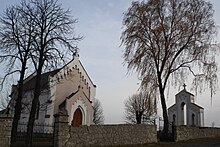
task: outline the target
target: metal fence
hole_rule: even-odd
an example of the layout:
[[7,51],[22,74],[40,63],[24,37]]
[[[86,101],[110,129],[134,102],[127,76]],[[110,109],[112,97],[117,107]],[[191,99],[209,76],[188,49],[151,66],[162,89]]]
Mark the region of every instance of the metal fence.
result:
[[[53,134],[54,126],[50,124],[47,124],[35,123],[33,131],[32,146],[39,147],[53,147]],[[10,147],[17,147],[26,146],[25,144],[25,140],[27,133],[27,123],[21,123],[21,121],[18,125],[17,134],[16,144]]]
[[[36,133],[52,134],[53,134],[53,132],[54,128],[52,124],[47,124],[43,123],[45,124],[39,123],[35,123],[34,125],[33,132]],[[27,131],[27,123],[21,123],[21,121],[18,125],[17,132],[22,133],[28,132]]]
[[158,137],[160,140],[161,141],[169,141],[167,140],[171,141],[175,141],[175,136],[176,138],[175,131],[176,127],[175,126],[172,122],[168,122],[169,124],[168,136],[164,136],[163,134],[163,130],[162,132],[164,125],[164,121],[160,116],[159,118],[159,122],[158,127],[159,125]]

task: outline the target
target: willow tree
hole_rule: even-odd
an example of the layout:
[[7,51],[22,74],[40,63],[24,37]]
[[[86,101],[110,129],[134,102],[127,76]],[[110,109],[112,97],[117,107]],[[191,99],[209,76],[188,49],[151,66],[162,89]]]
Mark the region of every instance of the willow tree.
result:
[[167,86],[170,80],[174,80],[175,82],[184,81],[187,77],[191,77],[194,79],[192,83],[196,89],[199,88],[210,88],[211,94],[215,93],[217,81],[217,74],[216,76],[217,66],[215,60],[215,53],[218,51],[213,43],[213,40],[216,34],[216,26],[213,19],[213,7],[211,3],[203,0],[149,0],[146,2],[133,2],[126,12],[124,13],[123,24],[123,31],[121,37],[122,44],[125,48],[123,56],[125,64],[127,65],[128,70],[135,70],[142,81],[142,87],[151,90],[153,87],[157,89],[157,94],[159,94],[163,112],[164,125],[163,134],[167,135],[169,125],[167,111],[165,92]]

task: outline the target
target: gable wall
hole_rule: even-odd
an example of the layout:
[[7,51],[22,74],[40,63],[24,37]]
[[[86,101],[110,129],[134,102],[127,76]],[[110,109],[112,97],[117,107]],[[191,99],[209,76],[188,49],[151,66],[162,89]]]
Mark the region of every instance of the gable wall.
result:
[[[77,99],[79,99],[85,102],[88,107],[85,111],[86,120],[86,123],[90,123],[91,116],[92,112],[92,103],[88,102],[94,100],[96,90],[95,86],[90,79],[87,74],[79,60],[79,57],[74,56],[74,60],[73,60],[59,71],[57,74],[52,77],[49,78],[51,78],[50,82],[51,88],[51,100],[53,101],[54,107],[53,114],[54,114],[58,113],[59,109],[59,105],[66,99],[67,101],[66,109],[67,109],[69,115],[72,115],[72,109],[73,105]],[[81,91],[81,95],[76,96],[77,93],[78,95],[79,88]],[[71,97],[71,101],[67,99],[68,97],[69,99],[71,94],[72,95]],[[70,118],[69,121],[71,121]],[[51,85],[56,85],[54,86]]]
[[87,99],[83,93],[82,89],[80,89],[79,92],[69,99],[67,99],[67,103],[65,104],[67,104],[66,108],[68,112],[69,117],[68,118],[69,126],[72,122],[74,113],[77,108],[81,108],[82,111],[84,115],[83,116],[83,120],[82,125],[87,125],[88,127],[91,123],[93,118],[93,110],[91,102]]
[[[95,85],[94,85],[84,69],[81,64],[78,56],[74,56],[74,60],[73,60],[65,66],[56,74],[52,76],[49,76],[49,89],[47,89],[41,94],[39,99],[41,104],[44,104],[43,111],[40,112],[39,117],[36,121],[36,122],[41,123],[46,123],[51,124],[55,121],[53,115],[57,113],[58,113],[58,108],[61,103],[70,95],[78,90],[80,85],[83,90],[84,99],[89,99],[91,102],[94,99],[96,91]],[[26,102],[30,101],[30,105],[33,98],[33,89],[28,90],[24,95],[24,102]],[[22,113],[20,122],[24,123],[28,121],[29,114],[27,113]],[[33,79],[33,76],[31,76],[25,81],[27,82],[32,77]],[[13,98],[15,98],[17,94],[14,94]],[[87,110],[91,113],[92,111],[91,109]],[[11,114],[13,114],[13,111],[11,111]]]
[[[204,126],[204,110],[200,107],[194,104],[194,95],[193,95],[185,90],[183,90],[177,94],[175,98],[175,100],[176,104],[168,109],[169,121],[172,122],[173,120],[173,114],[176,114],[176,124],[177,126],[184,125],[186,124],[188,126],[194,125],[197,126]],[[186,115],[185,113],[183,109],[182,111],[182,103],[185,103],[186,111]],[[192,120],[193,116],[194,113],[195,117],[194,115],[194,122],[193,119]],[[185,122],[185,117],[187,117],[186,120],[188,122]]]

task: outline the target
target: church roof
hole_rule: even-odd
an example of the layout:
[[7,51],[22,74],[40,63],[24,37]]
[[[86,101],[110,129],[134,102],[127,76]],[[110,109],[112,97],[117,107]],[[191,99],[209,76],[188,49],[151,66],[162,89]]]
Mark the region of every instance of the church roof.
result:
[[[41,77],[41,88],[44,89],[48,88],[49,87],[48,83],[49,85],[49,76],[53,76],[59,72],[59,71],[65,67],[75,59],[74,57],[72,60],[71,60],[66,64],[62,67],[54,70],[52,71],[47,72],[42,74]],[[25,78],[23,87],[24,91],[26,91],[33,90],[35,86],[36,78],[36,72],[33,73],[26,78]],[[94,87],[96,87],[96,86],[92,81],[87,72],[80,61],[81,60],[78,60],[86,75],[91,82]],[[73,56],[76,57],[74,56],[79,56],[78,54],[76,55]]]
[[[53,76],[61,70],[59,69],[58,69],[48,72],[42,74],[41,77],[41,88],[44,89],[48,88],[49,84],[48,86],[48,82],[49,76]],[[33,90],[35,86],[36,79],[36,75],[33,76],[33,77],[26,82],[25,83],[23,86],[24,91]]]
[[95,88],[96,86],[91,79],[83,65],[79,59],[79,62],[85,72],[85,73],[93,85]]
[[[81,88],[82,90],[82,87],[78,86],[78,90],[77,91],[72,93],[68,96],[67,95],[66,99],[70,99],[72,97],[80,91]],[[83,91],[83,93],[84,95],[91,104],[92,102],[87,96]]]
[[205,109],[204,108],[194,103],[190,103],[193,105],[201,109]]
[[168,108],[168,110],[175,106],[177,104],[174,104]]
[[185,90],[187,89],[183,89],[183,90],[176,94],[176,96],[184,92],[185,93],[190,94],[188,95],[195,96],[193,94],[187,91]]

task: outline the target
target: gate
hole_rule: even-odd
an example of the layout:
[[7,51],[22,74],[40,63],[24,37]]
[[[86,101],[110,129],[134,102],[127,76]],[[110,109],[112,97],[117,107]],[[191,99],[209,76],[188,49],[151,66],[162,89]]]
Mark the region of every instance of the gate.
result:
[[168,136],[164,136],[163,133],[162,129],[163,125],[162,126],[160,125],[164,123],[164,121],[160,116],[159,118],[159,130],[157,136],[158,134],[158,139],[161,141],[175,141],[176,139],[176,126],[171,122],[169,122],[169,127]]
[[[41,146],[48,147],[53,147],[53,134],[54,126],[49,124],[41,124],[37,123],[34,125],[33,134],[33,139],[32,146],[36,146],[41,147]],[[20,123],[18,124],[17,135],[17,140],[15,145],[12,146],[14,147],[18,147],[25,146],[25,140],[27,129],[27,123]]]

